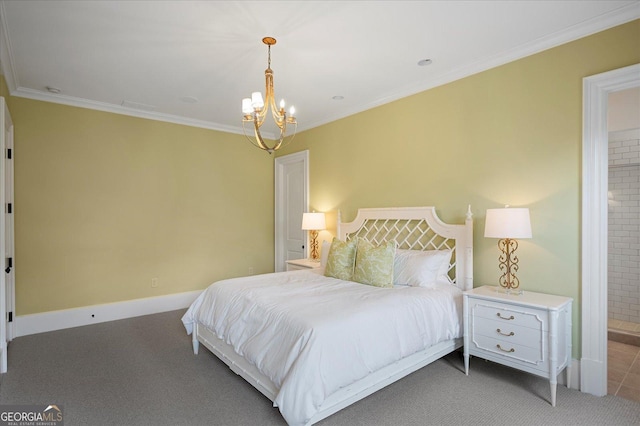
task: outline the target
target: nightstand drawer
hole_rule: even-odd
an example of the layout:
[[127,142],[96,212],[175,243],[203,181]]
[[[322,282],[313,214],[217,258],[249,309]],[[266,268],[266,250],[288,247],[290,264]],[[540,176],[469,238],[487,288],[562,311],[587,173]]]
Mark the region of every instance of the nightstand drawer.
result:
[[482,317],[472,317],[471,324],[471,328],[470,332],[472,336],[482,335],[491,338],[499,340],[509,344],[517,344],[537,348],[542,347],[545,337],[545,333],[541,327],[536,328],[524,327],[512,322],[508,324],[501,320],[495,320]]
[[517,361],[523,362],[543,371],[547,369],[547,358],[544,353],[542,345],[536,347],[532,347],[512,342],[506,342],[503,340],[478,334],[472,337],[472,342],[474,346],[471,353],[475,355],[492,359],[491,354],[511,359]]
[[484,300],[474,300],[470,306],[472,316],[494,320],[503,322],[506,325],[516,325],[546,331],[547,322],[545,319],[547,315],[546,311],[536,309],[528,307],[521,307],[517,305],[512,305],[502,304]]

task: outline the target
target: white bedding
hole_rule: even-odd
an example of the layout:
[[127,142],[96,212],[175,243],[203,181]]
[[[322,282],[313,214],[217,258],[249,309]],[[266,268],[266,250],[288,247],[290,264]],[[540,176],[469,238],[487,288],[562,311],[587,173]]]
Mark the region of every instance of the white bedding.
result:
[[224,280],[213,284],[200,295],[182,318],[188,333],[192,332],[194,321],[206,326],[271,380],[279,389],[274,402],[289,425],[305,424],[316,412],[327,396],[385,366],[439,342],[461,337],[462,292],[451,284],[441,283],[434,289],[410,287],[381,288],[325,277],[320,270],[301,270]]

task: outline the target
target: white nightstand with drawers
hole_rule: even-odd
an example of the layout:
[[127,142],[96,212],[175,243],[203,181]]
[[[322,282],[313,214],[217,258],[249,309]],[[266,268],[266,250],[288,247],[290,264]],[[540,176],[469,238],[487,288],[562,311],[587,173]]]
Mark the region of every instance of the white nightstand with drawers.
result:
[[320,268],[321,264],[319,260],[317,261],[313,261],[309,259],[296,259],[294,260],[290,260],[286,261],[286,271],[300,270],[305,269],[313,269]]
[[469,362],[470,354],[478,357],[550,379],[551,405],[556,406],[557,376],[566,368],[567,387],[570,383],[571,349],[571,320],[572,298],[525,291],[522,295],[503,293],[493,286],[484,286],[464,292],[463,300],[464,308],[464,352],[465,374],[469,374]]

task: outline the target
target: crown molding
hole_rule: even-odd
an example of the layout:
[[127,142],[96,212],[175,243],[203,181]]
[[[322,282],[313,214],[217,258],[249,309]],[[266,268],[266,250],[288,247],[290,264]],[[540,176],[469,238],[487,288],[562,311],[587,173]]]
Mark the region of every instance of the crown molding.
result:
[[[608,13],[575,25],[566,29],[540,38],[512,49],[452,71],[428,82],[405,87],[398,91],[382,96],[375,101],[359,105],[341,114],[325,116],[317,120],[298,125],[298,132],[314,128],[388,103],[393,101],[425,91],[549,49],[593,34],[640,18],[640,2],[635,2]],[[8,35],[3,0],[0,4],[0,74],[4,75],[10,95],[14,96],[84,108],[147,119],[244,135],[242,127],[224,125],[211,121],[200,120],[179,116],[135,109],[122,106],[62,95],[56,95],[21,87],[16,74],[11,52],[11,45]],[[275,139],[275,134],[264,134],[268,139]]]
[[354,108],[346,114],[329,116],[314,122],[309,122],[303,129],[300,125],[298,130],[305,130],[329,123],[388,103],[406,97],[497,67],[541,52],[594,34],[632,21],[640,18],[640,2],[636,2],[595,18],[583,22],[563,30],[540,38],[476,62],[467,66],[454,69],[436,79],[415,85],[407,86],[403,89],[387,95],[367,104],[362,104]]
[[51,94],[27,88],[19,87],[11,92],[12,96],[20,97],[35,100],[60,104],[77,107],[90,109],[152,120],[184,125],[237,134],[244,134],[241,127],[228,126],[210,121],[200,120],[194,119],[151,111],[147,111],[128,107],[59,94]]

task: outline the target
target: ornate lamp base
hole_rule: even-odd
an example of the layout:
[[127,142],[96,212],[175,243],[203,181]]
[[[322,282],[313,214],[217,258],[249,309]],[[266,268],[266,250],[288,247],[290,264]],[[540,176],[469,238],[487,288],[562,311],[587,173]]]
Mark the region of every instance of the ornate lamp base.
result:
[[499,279],[500,288],[499,290],[508,294],[522,294],[523,292],[519,287],[520,284],[518,279],[515,274],[519,269],[518,262],[519,260],[515,253],[518,246],[517,240],[508,238],[504,239],[500,239],[498,243],[498,248],[501,250],[502,254],[499,258],[499,269],[504,273]]
[[310,234],[311,238],[310,245],[311,250],[310,257],[309,259],[316,262],[320,260],[317,238],[318,234],[318,230],[310,230]]

